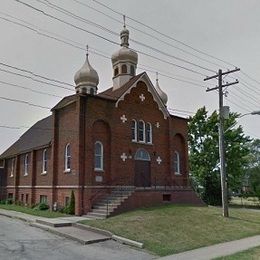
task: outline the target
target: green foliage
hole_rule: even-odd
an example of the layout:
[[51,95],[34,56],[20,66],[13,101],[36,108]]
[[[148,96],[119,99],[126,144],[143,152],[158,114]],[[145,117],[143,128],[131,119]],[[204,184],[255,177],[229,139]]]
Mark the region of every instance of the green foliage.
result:
[[48,204],[44,203],[40,203],[38,204],[32,209],[37,210],[48,210],[49,208]]
[[[210,116],[205,107],[201,107],[197,112],[190,120],[189,125],[189,153],[191,177],[196,184],[196,188],[205,202],[211,205],[221,205],[221,189],[220,182],[219,159],[218,123],[218,114],[215,110]],[[243,134],[243,130],[241,126],[235,127],[237,118],[239,115],[235,113],[230,113],[229,119],[225,120],[224,127],[225,135],[226,167],[229,189],[233,191],[238,191],[241,187],[243,177],[245,173],[245,167],[248,163],[249,150],[247,145],[250,140]]]
[[74,215],[75,213],[75,198],[74,191],[72,191],[71,194],[69,202],[68,206],[67,204],[66,206],[63,210],[64,213]]

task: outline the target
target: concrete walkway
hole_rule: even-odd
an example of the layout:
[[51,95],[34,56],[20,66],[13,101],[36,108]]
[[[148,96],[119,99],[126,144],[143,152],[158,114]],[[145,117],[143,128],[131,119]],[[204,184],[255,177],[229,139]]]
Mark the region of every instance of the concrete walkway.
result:
[[218,244],[189,251],[160,258],[162,260],[189,260],[193,259],[200,260],[208,260],[220,257],[229,255],[242,251],[258,246],[260,246],[260,235],[256,236],[255,236],[242,239],[223,243]]

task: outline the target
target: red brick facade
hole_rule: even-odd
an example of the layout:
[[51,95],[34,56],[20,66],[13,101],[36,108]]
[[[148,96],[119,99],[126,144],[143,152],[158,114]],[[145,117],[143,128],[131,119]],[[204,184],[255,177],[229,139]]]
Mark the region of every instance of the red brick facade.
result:
[[[47,196],[47,201],[51,208],[56,201],[58,207],[65,207],[66,197],[70,197],[71,191],[74,190],[76,201],[76,215],[86,214],[91,208],[93,203],[103,194],[116,185],[136,187],[136,172],[137,166],[135,158],[136,152],[141,148],[149,154],[150,159],[149,164],[150,174],[148,183],[151,188],[144,192],[140,192],[141,187],[118,212],[137,207],[158,204],[168,200],[172,202],[198,203],[197,198],[187,183],[188,171],[187,122],[185,119],[169,115],[167,109],[158,101],[147,80],[138,80],[133,87],[129,88],[123,98],[117,99],[96,95],[76,94],[72,102],[53,109],[53,136],[50,144],[43,147],[32,149],[5,159],[5,170],[7,178],[7,196],[12,197],[29,205],[39,203],[41,196]],[[152,140],[150,144],[132,141],[132,119],[151,124]],[[103,170],[95,170],[95,142],[103,143]],[[65,146],[70,143],[71,161],[71,171],[65,171]],[[176,150],[180,156],[180,174],[176,174],[174,168],[174,154]],[[47,172],[43,173],[43,152],[46,148],[47,154]],[[27,176],[25,176],[25,158],[27,154],[29,159]],[[171,190],[168,196],[160,187],[167,187]],[[186,187],[182,190],[173,190],[177,187]],[[144,101],[139,96],[145,96]],[[15,166],[11,165],[15,159]]]

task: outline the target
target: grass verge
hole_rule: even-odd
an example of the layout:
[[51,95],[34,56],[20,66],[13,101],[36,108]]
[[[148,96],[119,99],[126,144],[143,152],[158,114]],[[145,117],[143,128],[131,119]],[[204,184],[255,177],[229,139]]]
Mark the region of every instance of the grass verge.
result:
[[11,210],[28,214],[36,216],[44,217],[49,218],[54,218],[66,216],[68,215],[58,212],[52,212],[48,210],[38,210],[27,207],[15,205],[14,204],[10,204],[6,205],[2,204],[0,205],[0,209]]
[[260,247],[257,247],[244,251],[228,256],[217,258],[213,260],[259,260],[260,258]]
[[117,235],[123,236],[138,241],[143,242],[145,248],[154,253],[161,256],[172,254],[214,244],[239,239],[245,237],[252,236],[260,233],[260,212],[243,209],[230,208],[230,218],[223,218],[221,214],[221,208],[209,207],[177,206],[175,205],[167,205],[158,207],[140,209],[103,220],[97,220],[83,221],[82,223],[110,231]]

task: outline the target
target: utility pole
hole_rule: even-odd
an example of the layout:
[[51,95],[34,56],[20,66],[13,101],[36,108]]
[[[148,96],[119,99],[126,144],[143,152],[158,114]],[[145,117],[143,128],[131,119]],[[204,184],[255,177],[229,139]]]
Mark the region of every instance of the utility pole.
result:
[[223,73],[221,69],[219,69],[218,74],[215,75],[210,77],[205,78],[204,81],[206,81],[214,78],[218,78],[218,86],[214,88],[209,89],[208,87],[207,92],[215,90],[218,90],[219,94],[219,150],[220,164],[221,186],[222,202],[223,216],[225,217],[229,217],[228,206],[228,193],[226,169],[225,156],[224,134],[224,125],[223,94],[223,88],[227,87],[228,86],[233,85],[238,83],[238,80],[235,81],[230,83],[227,83],[223,85],[222,79],[223,75],[226,75],[240,70],[241,69],[237,68],[236,69],[224,72]]

